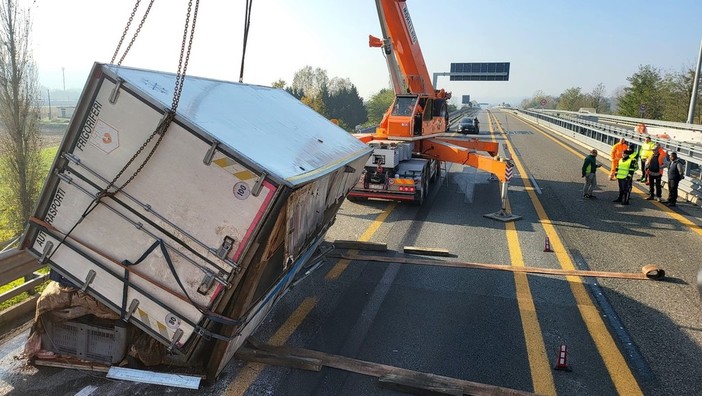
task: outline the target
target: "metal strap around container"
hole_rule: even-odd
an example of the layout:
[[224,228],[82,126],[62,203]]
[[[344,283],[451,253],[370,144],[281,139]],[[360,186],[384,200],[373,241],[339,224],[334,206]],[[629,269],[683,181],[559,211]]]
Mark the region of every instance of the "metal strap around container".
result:
[[[241,324],[244,321],[226,317],[220,314],[215,313],[206,308],[201,306],[192,299],[184,287],[178,275],[165,245],[161,239],[157,239],[142,255],[136,262],[132,263],[127,260],[123,261],[124,266],[132,266],[140,263],[155,250],[156,247],[160,247],[162,253],[167,263],[172,274],[181,290],[193,306],[204,315],[207,319],[220,324],[233,326]],[[122,310],[124,311],[126,307],[126,291],[123,300]],[[125,289],[127,286],[127,277],[125,277]]]

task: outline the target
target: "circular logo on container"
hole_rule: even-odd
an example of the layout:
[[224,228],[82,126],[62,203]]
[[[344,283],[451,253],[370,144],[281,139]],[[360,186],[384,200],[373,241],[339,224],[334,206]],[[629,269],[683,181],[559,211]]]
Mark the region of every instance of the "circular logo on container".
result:
[[172,330],[175,330],[179,328],[181,323],[179,318],[177,318],[174,314],[170,313],[168,313],[165,318],[165,322],[168,328]]
[[391,179],[388,180],[388,183],[392,185],[393,184],[395,183],[395,180],[391,178]]
[[241,200],[245,200],[246,199],[250,196],[251,192],[249,187],[247,183],[243,182],[239,182],[234,185],[233,190],[235,197]]
[[90,142],[96,147],[105,153],[108,154],[120,147],[119,138],[119,131],[108,124],[101,120],[97,120],[95,124],[94,130],[90,137]]

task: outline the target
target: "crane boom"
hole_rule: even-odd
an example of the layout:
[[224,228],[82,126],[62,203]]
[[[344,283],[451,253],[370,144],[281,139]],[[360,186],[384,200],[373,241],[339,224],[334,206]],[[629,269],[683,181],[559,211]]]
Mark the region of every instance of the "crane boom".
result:
[[[369,37],[369,46],[381,48],[385,56],[396,96],[373,135],[357,136],[373,148],[373,153],[366,163],[362,176],[349,194],[349,198],[378,198],[413,201],[421,204],[427,196],[430,182],[439,180],[441,161],[453,162],[474,167],[493,174],[502,182],[506,182],[508,162],[498,159],[499,143],[474,140],[452,139],[445,136],[449,125],[449,118],[447,101],[451,95],[443,90],[436,90],[432,83],[405,0],[375,0],[383,38]],[[478,150],[489,155],[479,155]]]
[[413,93],[411,94],[434,96],[435,93],[428,70],[425,63],[414,27],[405,0],[375,0],[383,36],[383,42],[386,56],[396,94]]
[[382,48],[388,67],[396,96],[393,106],[389,108],[376,131],[376,135],[390,137],[401,140],[417,140],[446,132],[448,125],[448,114],[446,100],[451,96],[443,90],[436,91],[433,86],[405,0],[375,0],[383,39],[369,36],[369,46]]

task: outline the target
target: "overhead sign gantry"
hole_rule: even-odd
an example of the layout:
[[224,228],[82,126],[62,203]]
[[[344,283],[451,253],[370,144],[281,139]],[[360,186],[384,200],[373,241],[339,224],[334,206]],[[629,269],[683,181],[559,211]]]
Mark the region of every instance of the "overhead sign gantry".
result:
[[433,73],[433,85],[437,86],[437,78],[440,76],[449,76],[451,81],[509,81],[510,62],[480,62],[478,63],[451,63],[450,72],[439,72]]

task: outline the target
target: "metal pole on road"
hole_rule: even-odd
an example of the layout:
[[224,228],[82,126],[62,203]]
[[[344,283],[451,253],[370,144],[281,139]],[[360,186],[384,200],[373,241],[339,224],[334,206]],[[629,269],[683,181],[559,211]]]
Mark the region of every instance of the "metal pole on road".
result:
[[[522,216],[513,214],[507,209],[509,182],[511,180],[513,169],[513,165],[511,160],[507,160],[508,162],[508,166],[506,170],[505,178],[505,182],[500,182],[500,189],[501,209],[500,211],[484,215],[484,217],[504,222],[520,220]],[[508,150],[505,154],[509,155]]]
[[697,99],[699,82],[700,76],[700,71],[702,60],[702,42],[701,40],[700,48],[700,52],[698,58],[695,74],[691,96],[690,104],[687,121],[688,124],[692,124],[693,122]]

